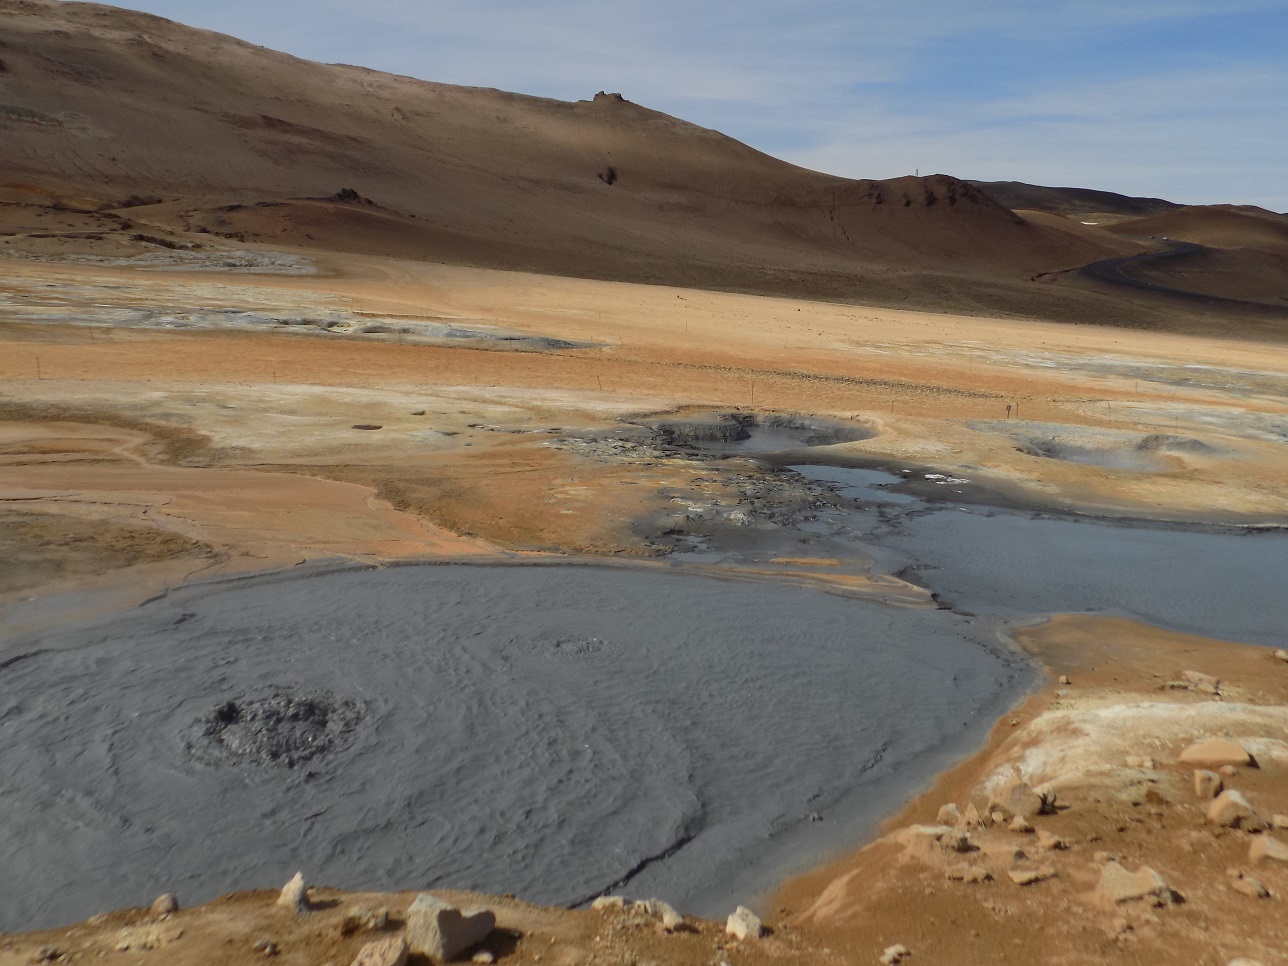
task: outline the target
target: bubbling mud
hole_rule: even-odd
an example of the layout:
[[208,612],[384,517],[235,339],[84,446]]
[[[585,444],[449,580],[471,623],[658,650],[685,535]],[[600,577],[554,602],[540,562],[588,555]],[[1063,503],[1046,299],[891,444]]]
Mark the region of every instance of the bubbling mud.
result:
[[850,846],[953,759],[971,750],[1034,674],[979,623],[943,611],[902,609],[803,588],[625,569],[456,565],[345,571],[190,588],[99,623],[0,642],[0,779],[6,819],[0,826],[0,929],[38,928],[176,892],[187,906],[235,889],[279,886],[301,868],[313,882],[358,889],[453,887],[515,893],[531,901],[572,905],[606,890],[661,897],[694,913],[719,914],[837,848]]

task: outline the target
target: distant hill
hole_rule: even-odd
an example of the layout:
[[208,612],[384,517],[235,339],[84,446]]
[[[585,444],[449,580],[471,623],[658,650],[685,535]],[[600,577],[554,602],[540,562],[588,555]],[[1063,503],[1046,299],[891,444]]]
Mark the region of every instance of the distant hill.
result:
[[1288,256],[1288,216],[1251,206],[1213,205],[1185,207],[1172,212],[1112,226],[1109,231],[1122,235],[1137,237],[1162,237],[1220,248],[1256,249]]
[[1038,186],[1019,182],[994,182],[973,181],[969,182],[1003,206],[1013,210],[1024,209],[1039,210],[1067,216],[1109,214],[1133,217],[1141,217],[1173,211],[1183,206],[1163,199],[1135,197],[1104,191],[1083,188]]

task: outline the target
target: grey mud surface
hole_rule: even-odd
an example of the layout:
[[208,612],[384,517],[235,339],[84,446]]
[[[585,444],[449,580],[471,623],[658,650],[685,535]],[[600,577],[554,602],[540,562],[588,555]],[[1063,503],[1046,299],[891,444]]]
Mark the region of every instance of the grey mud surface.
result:
[[802,588],[603,568],[423,566],[256,580],[181,591],[108,621],[0,643],[0,854],[0,930],[69,922],[174,890],[189,905],[234,889],[279,886],[301,868],[310,882],[353,888],[460,887],[507,893],[543,903],[575,904],[606,890],[661,897],[693,913],[719,915],[836,849],[853,844],[944,766],[974,748],[1035,675],[982,623],[944,611],[901,609]]

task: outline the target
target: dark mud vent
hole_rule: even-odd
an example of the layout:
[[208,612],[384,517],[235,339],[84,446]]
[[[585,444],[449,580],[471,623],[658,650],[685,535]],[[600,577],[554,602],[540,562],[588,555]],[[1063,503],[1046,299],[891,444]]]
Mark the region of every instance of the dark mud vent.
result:
[[615,167],[610,166],[598,173],[598,178],[606,184],[611,186],[618,180],[618,172]]
[[362,707],[326,691],[298,691],[278,687],[261,694],[227,701],[219,705],[196,723],[186,744],[191,757],[209,764],[270,766],[292,768],[318,759],[347,746],[363,717]]

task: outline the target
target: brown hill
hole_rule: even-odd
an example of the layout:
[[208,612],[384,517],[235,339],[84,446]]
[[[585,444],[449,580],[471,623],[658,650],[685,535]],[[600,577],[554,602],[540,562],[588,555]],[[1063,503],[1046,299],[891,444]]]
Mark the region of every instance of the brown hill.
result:
[[127,239],[133,247],[207,241],[212,233],[246,243],[372,253],[556,273],[973,312],[1150,326],[1192,324],[1136,295],[1109,299],[1075,287],[1033,284],[1033,277],[1140,250],[1141,242],[1100,232],[1080,232],[1016,215],[967,182],[941,175],[880,181],[843,179],[794,167],[727,137],[607,94],[574,103],[427,82],[354,67],[317,64],[141,13],[93,4],[0,0],[0,229],[33,246],[65,251]]
[[1251,206],[1213,205],[1187,207],[1171,212],[1116,225],[1108,230],[1124,236],[1166,238],[1219,248],[1246,248],[1288,255],[1288,216]]
[[1135,218],[1164,213],[1178,209],[1180,205],[1163,199],[1128,196],[1112,192],[1084,188],[1039,186],[1020,182],[995,182],[971,181],[970,183],[1007,208],[1039,210],[1072,217],[1093,215]]

